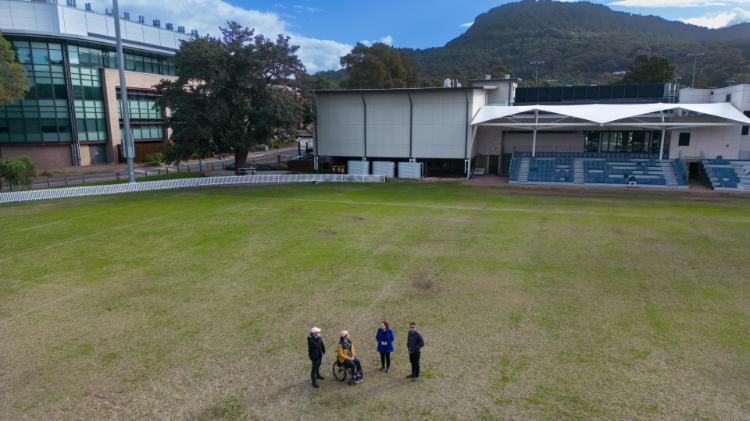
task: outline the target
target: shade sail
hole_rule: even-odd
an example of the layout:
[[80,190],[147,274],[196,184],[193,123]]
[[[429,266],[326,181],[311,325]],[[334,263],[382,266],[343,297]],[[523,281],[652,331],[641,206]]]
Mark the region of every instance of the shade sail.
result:
[[[621,120],[648,116],[652,118],[655,113],[674,110],[683,110],[722,119],[729,123],[745,125],[750,125],[750,119],[729,103],[697,103],[693,104],[685,103],[670,104],[660,103],[649,103],[645,104],[593,104],[571,105],[538,105],[516,106],[500,106],[490,105],[482,107],[471,122],[472,125],[479,125],[492,122],[496,120],[534,111],[579,119],[599,125],[604,125]],[[667,117],[671,122],[681,117],[671,115]]]

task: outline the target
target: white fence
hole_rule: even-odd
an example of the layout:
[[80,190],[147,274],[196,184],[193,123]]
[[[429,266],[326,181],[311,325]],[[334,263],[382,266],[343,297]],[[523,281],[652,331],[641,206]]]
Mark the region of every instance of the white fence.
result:
[[0,193],[0,204],[5,203],[73,197],[106,195],[124,193],[194,187],[245,184],[292,183],[318,183],[327,182],[340,183],[347,182],[370,183],[380,183],[385,182],[385,177],[377,175],[316,174],[285,175],[257,175],[235,176],[203,177],[158,181],[92,186],[47,189]]

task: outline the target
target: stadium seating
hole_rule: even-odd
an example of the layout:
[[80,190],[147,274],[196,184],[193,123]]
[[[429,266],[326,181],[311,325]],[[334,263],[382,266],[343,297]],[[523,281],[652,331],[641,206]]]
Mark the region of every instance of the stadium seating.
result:
[[716,190],[737,191],[750,191],[750,161],[730,160],[724,159],[721,155],[714,159],[704,159],[701,162],[712,188]]
[[513,183],[569,183],[583,185],[623,186],[636,185],[675,187],[686,187],[688,183],[687,171],[681,160],[658,160],[656,155],[648,154],[604,153],[574,153],[540,152],[533,158],[529,152],[514,153],[511,162],[509,180]]

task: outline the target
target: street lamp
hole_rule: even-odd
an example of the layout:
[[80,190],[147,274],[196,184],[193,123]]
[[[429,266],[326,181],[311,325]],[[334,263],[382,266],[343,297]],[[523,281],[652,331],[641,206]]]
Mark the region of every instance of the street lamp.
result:
[[135,183],[134,160],[134,148],[130,124],[130,119],[127,95],[127,88],[125,76],[124,59],[120,26],[120,18],[118,4],[118,0],[113,0],[113,14],[115,29],[117,60],[119,75],[121,103],[121,109],[123,121],[123,131],[122,148],[127,161],[128,179],[129,183]]
[[539,76],[539,67],[540,65],[545,63],[545,61],[541,60],[533,60],[535,61],[530,61],[529,64],[534,65],[536,66],[535,77],[535,81],[538,86]]
[[691,88],[694,88],[696,70],[697,60],[698,57],[701,57],[705,55],[704,53],[690,53],[686,56],[690,57],[688,58],[692,57],[694,61],[693,66],[692,73],[692,77]]

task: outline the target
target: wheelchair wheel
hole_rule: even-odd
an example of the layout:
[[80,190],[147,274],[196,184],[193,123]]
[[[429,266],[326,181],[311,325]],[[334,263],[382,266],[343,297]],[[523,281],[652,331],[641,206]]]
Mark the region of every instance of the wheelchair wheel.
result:
[[332,373],[335,379],[341,382],[345,381],[347,377],[347,371],[345,367],[341,364],[340,364],[336,361],[334,361],[332,369]]

